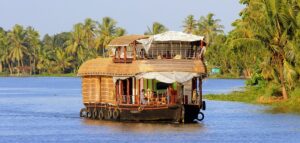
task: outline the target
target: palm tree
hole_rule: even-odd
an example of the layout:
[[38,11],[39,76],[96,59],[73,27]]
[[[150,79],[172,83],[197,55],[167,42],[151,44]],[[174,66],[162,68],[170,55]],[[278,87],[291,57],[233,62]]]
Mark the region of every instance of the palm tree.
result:
[[31,70],[32,68],[34,75],[36,72],[36,61],[38,57],[37,49],[40,47],[40,42],[39,38],[40,38],[38,31],[37,32],[34,28],[30,27],[28,27],[26,28],[27,34],[26,41],[28,48],[29,52],[30,64]]
[[101,47],[102,51],[103,56],[104,54],[105,49],[111,40],[117,37],[124,35],[126,33],[125,29],[118,27],[116,27],[116,23],[118,23],[113,19],[109,17],[104,17],[102,20],[102,22],[98,24],[99,29],[98,34],[98,36],[96,40],[96,46],[98,49],[98,51]]
[[189,15],[185,18],[183,28],[184,26],[184,32],[189,33],[194,33],[195,30],[197,25],[197,21],[195,20],[193,15]]
[[96,22],[89,18],[87,18],[84,23],[83,25],[84,37],[86,44],[88,48],[94,48],[94,44],[96,33],[95,34],[96,30]]
[[12,71],[10,67],[9,57],[8,55],[9,51],[8,46],[9,48],[9,40],[7,36],[7,32],[4,29],[0,28],[0,72],[2,72],[5,64],[6,62],[9,66],[10,74]]
[[115,36],[118,37],[122,36],[126,34],[126,30],[124,28],[118,27],[116,29]]
[[79,23],[74,25],[73,30],[71,34],[71,38],[67,41],[66,42],[67,47],[66,50],[69,53],[77,57],[80,61],[81,62],[77,64],[83,63],[82,62],[86,59],[85,58],[84,52],[87,47],[86,42],[85,44],[84,37],[85,37],[83,27],[84,25],[81,23]]
[[24,66],[23,62],[23,58],[28,52],[28,50],[26,46],[25,45],[26,32],[23,27],[19,25],[16,25],[12,28],[14,29],[10,32],[8,34],[10,41],[11,45],[10,49],[10,53],[9,55],[12,60],[17,62],[18,67],[17,68],[18,74],[20,74],[20,66]]
[[205,36],[207,45],[211,44],[213,37],[218,34],[222,34],[224,26],[219,24],[220,20],[219,19],[215,19],[213,18],[214,14],[210,13],[205,17],[201,16],[199,21],[198,22],[197,29],[195,33],[196,34],[200,35],[204,35]]
[[72,57],[67,55],[62,49],[58,48],[56,50],[56,55],[55,62],[56,66],[55,67],[59,73],[64,73],[65,69],[70,67],[72,65],[71,62],[73,59]]
[[38,55],[37,65],[38,73],[53,73],[53,69],[52,67],[54,66],[53,62],[55,58],[55,36],[53,37],[46,34],[43,38],[41,48],[39,48],[37,49]]
[[144,33],[146,35],[153,35],[162,33],[168,31],[168,29],[162,24],[158,22],[155,22],[153,23],[151,28],[149,27],[146,28],[149,30]]

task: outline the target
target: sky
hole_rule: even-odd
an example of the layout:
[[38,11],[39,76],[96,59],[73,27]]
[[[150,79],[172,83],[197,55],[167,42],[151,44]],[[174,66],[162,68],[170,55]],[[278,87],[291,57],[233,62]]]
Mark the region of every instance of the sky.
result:
[[235,19],[239,18],[239,13],[243,8],[245,6],[239,4],[238,0],[0,0],[0,26],[7,30],[12,28],[16,24],[27,26],[32,26],[41,33],[39,35],[49,34],[51,35],[66,31],[71,31],[74,24],[82,22],[87,18],[91,18],[100,22],[102,18],[108,16],[116,20],[118,26],[125,28],[128,34],[142,34],[147,30],[147,26],[151,26],[153,22],[159,22],[166,26],[169,30],[178,31],[183,31],[183,22],[186,17],[191,14],[195,16],[195,19],[199,19],[201,16],[205,16],[210,12],[215,14],[215,18],[220,19],[225,28],[225,32],[229,32],[232,28],[231,24]]

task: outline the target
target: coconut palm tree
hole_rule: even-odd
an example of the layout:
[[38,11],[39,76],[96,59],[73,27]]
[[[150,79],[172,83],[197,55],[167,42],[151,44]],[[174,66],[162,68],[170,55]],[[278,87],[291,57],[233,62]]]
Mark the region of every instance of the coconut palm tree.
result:
[[86,44],[88,48],[94,48],[94,45],[96,33],[96,22],[89,18],[88,18],[86,19],[85,20],[83,26],[84,37]]
[[12,74],[12,70],[10,66],[9,58],[8,54],[9,56],[9,40],[7,36],[7,32],[4,29],[0,28],[0,72],[2,72],[4,68],[4,65],[7,64],[9,65],[9,69],[11,74]]
[[193,15],[189,15],[185,18],[183,28],[185,29],[183,31],[187,33],[194,33],[195,30],[197,25],[197,21],[195,20]]
[[111,40],[117,37],[124,35],[126,33],[125,29],[118,27],[116,27],[117,22],[113,19],[109,17],[104,17],[102,20],[102,22],[98,24],[98,28],[99,28],[98,32],[98,36],[96,40],[96,47],[99,49],[97,50],[102,49],[102,53],[104,56],[105,49]]
[[199,21],[198,22],[197,29],[195,33],[196,34],[200,35],[204,35],[205,36],[207,45],[211,44],[213,37],[218,34],[222,34],[224,26],[219,24],[220,22],[220,20],[218,19],[214,19],[214,14],[210,13],[206,16],[207,17],[201,16]]
[[9,55],[12,60],[17,62],[18,67],[17,68],[18,74],[20,74],[20,66],[24,67],[23,58],[28,52],[28,50],[26,46],[25,45],[26,32],[22,26],[20,25],[15,25],[12,30],[12,31],[8,33],[8,34],[10,41],[10,53]]
[[29,51],[30,65],[31,68],[33,73],[35,74],[36,72],[36,61],[38,57],[38,51],[37,53],[39,46],[40,48],[40,42],[39,38],[40,38],[38,31],[37,31],[32,27],[27,27],[26,30],[27,32],[26,41],[28,48]]
[[155,22],[153,23],[151,28],[149,27],[147,27],[148,30],[143,34],[147,35],[153,35],[162,33],[168,31],[168,29],[162,24],[158,22]]
[[118,37],[122,36],[126,34],[126,30],[124,28],[118,27],[116,29],[115,36]]
[[73,59],[73,57],[67,55],[67,53],[62,50],[63,49],[57,48],[55,54],[56,52],[55,57],[55,66],[56,64],[55,69],[60,73],[64,73],[65,69],[70,67],[72,65],[71,62]]
[[66,42],[67,47],[66,50],[69,53],[77,57],[80,61],[79,66],[85,59],[85,54],[84,52],[87,47],[87,46],[84,40],[85,35],[83,28],[84,30],[84,25],[81,23],[79,23],[74,25],[73,30],[71,33],[71,38],[67,41]]
[[43,38],[41,48],[39,48],[37,49],[38,55],[37,65],[38,73],[53,73],[54,62],[53,62],[55,58],[55,38],[46,34]]

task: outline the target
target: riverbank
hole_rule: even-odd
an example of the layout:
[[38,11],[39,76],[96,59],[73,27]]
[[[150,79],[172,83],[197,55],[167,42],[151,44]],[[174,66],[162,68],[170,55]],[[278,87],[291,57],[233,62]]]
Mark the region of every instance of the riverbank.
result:
[[245,87],[244,91],[236,91],[226,94],[209,94],[204,96],[205,99],[223,101],[227,101],[240,102],[252,104],[266,105],[272,107],[266,112],[277,113],[288,113],[299,114],[300,116],[300,88],[295,89],[293,92],[291,92],[288,100],[284,100],[279,96],[269,96],[271,95],[269,90],[264,88],[254,87]]
[[60,74],[52,74],[48,73],[38,74],[33,75],[27,74],[22,74],[18,75],[16,74],[12,75],[5,73],[0,73],[0,77],[74,77],[78,76],[74,73]]
[[247,78],[243,76],[239,76],[230,74],[209,74],[209,76],[208,77],[212,79],[247,79]]

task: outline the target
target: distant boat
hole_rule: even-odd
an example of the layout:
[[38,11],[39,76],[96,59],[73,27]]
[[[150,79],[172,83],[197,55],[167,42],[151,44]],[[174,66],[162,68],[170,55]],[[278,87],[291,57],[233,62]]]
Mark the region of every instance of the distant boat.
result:
[[84,107],[80,112],[80,116],[87,118],[101,120],[132,121],[159,121],[187,123],[196,120],[203,120],[204,116],[200,109],[205,110],[205,101],[202,100],[202,81],[207,75],[206,66],[203,61],[202,51],[205,47],[204,37],[188,34],[181,32],[170,31],[160,34],[151,36],[139,35],[129,35],[116,38],[111,41],[107,50],[109,57],[93,59],[82,64],[77,75],[82,77],[82,94]]

